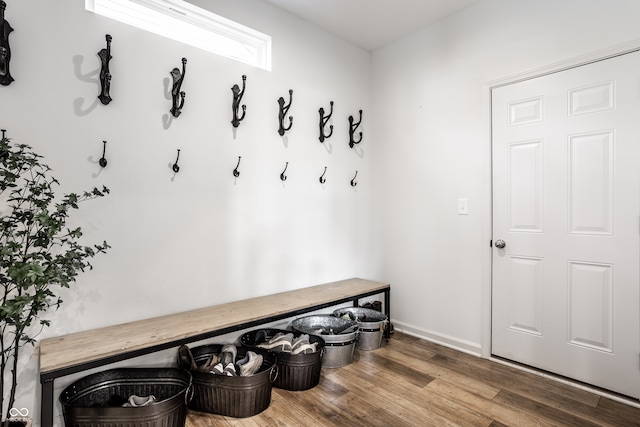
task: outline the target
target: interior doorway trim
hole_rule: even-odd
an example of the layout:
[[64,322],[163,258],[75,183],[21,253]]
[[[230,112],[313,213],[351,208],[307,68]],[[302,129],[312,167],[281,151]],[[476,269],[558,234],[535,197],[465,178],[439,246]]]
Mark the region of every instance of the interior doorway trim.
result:
[[[481,356],[488,359],[492,359],[500,363],[504,362],[491,356],[491,327],[492,260],[493,250],[490,244],[492,237],[492,224],[493,220],[492,207],[492,170],[491,97],[492,90],[499,87],[547,75],[611,58],[640,50],[640,39],[572,58],[563,61],[538,68],[485,82],[482,86],[482,111],[483,133],[482,155],[483,171],[483,205],[482,209],[483,215],[483,243],[486,249],[483,253],[482,268],[482,319],[481,342]],[[613,395],[595,390],[589,390],[628,404],[634,403],[626,399],[620,399]],[[533,369],[531,372],[536,373]]]

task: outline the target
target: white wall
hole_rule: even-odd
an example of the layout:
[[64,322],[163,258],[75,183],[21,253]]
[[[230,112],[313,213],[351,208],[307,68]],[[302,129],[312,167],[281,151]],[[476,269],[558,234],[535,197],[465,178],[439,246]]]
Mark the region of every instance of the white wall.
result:
[[[482,353],[483,301],[487,301],[485,282],[489,272],[490,234],[488,116],[483,115],[489,104],[482,87],[490,81],[552,64],[640,38],[636,17],[640,15],[640,2],[633,0],[483,0],[473,6],[397,42],[375,51],[372,56],[372,89],[374,148],[374,207],[377,242],[382,261],[382,277],[393,286],[391,314],[398,328],[475,353]],[[458,198],[469,198],[469,216],[457,215]]]
[[[482,279],[486,275],[488,206],[486,124],[483,120],[483,83],[639,38],[640,3],[633,0],[485,0],[445,20],[370,54],[340,41],[259,0],[198,0],[193,3],[274,36],[273,73],[261,71],[89,14],[80,1],[10,0],[5,16],[16,30],[11,36],[13,85],[0,88],[0,124],[15,141],[32,144],[56,171],[65,192],[106,184],[113,192],[107,198],[84,205],[76,218],[85,229],[88,242],[106,240],[114,247],[108,255],[94,259],[94,271],[82,275],[42,337],[51,336],[356,276],[391,282],[393,290],[392,317],[398,327],[472,351],[481,351]],[[188,57],[184,114],[165,128],[170,102],[165,95],[169,71]],[[104,47],[104,33],[113,35],[112,105],[97,105],[99,63],[96,53]],[[244,74],[248,74],[247,117],[234,136],[230,122],[231,86]],[[31,355],[22,378],[19,405],[39,409],[37,355]],[[277,99],[293,88],[295,125],[285,141],[277,135]],[[317,109],[332,100],[336,102],[335,134],[324,147],[317,140]],[[347,148],[346,118],[363,108],[365,141],[358,151]],[[102,171],[97,164],[104,139],[108,140],[108,167]],[[469,198],[470,215],[457,216],[457,199]],[[176,176],[168,169],[179,147],[181,172]],[[278,177],[285,161],[290,161],[289,179],[283,186]],[[241,154],[241,175],[236,181],[230,174]],[[329,167],[325,186],[316,181],[325,165]],[[162,363],[172,357],[166,354],[140,363]],[[358,169],[359,185],[354,189],[347,184]]]
[[[378,264],[372,257],[371,177],[371,115],[363,121],[364,142],[355,150],[348,147],[348,116],[360,110],[370,113],[370,54],[325,33],[260,0],[200,0],[193,3],[273,36],[273,72],[266,72],[85,12],[83,1],[9,0],[5,16],[15,30],[10,37],[12,52],[11,72],[16,82],[0,89],[0,125],[15,142],[31,144],[54,170],[65,193],[105,185],[111,189],[109,197],[84,204],[72,221],[84,227],[86,243],[106,241],[113,247],[108,254],[93,259],[94,270],[79,276],[77,286],[63,294],[63,307],[51,315],[53,326],[40,334],[42,338],[354,277],[381,280]],[[39,381],[36,351],[24,363],[17,405],[39,413]],[[188,59],[184,89],[186,98],[182,116],[167,123],[171,101],[166,95],[171,69],[180,66],[182,56]],[[112,34],[111,105],[99,104],[99,50],[105,47],[105,33]],[[247,74],[246,118],[234,134],[231,119],[232,84],[241,84],[241,74]],[[288,97],[288,90],[293,88],[293,127],[284,140],[278,134],[278,97]],[[318,139],[318,109],[335,101],[334,135],[322,145]],[[103,140],[107,140],[107,168],[99,168]],[[181,151],[178,175],[170,171],[179,147]],[[283,184],[278,177],[288,160],[288,180]],[[237,180],[231,175],[239,155],[242,159]],[[358,170],[358,186],[350,187],[350,180]],[[317,181],[327,165],[326,184]]]

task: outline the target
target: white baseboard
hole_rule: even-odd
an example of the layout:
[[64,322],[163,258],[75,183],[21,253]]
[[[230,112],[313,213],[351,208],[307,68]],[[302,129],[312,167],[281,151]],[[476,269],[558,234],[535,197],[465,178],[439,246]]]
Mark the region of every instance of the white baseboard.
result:
[[430,331],[405,323],[392,320],[394,326],[394,330],[441,345],[469,354],[476,356],[481,357],[481,348],[480,344],[450,336]]

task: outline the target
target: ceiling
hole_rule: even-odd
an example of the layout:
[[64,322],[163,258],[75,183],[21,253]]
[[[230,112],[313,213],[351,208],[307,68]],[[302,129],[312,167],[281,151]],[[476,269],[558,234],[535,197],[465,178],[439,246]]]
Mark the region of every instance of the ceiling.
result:
[[325,30],[337,36],[369,51],[373,50],[427,26],[480,0],[264,0],[320,27]]

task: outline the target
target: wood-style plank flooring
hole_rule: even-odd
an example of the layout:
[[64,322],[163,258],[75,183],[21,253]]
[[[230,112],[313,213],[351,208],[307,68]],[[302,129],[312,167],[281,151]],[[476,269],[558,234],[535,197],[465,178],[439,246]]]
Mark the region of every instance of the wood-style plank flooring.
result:
[[623,427],[640,426],[640,409],[582,390],[509,367],[463,353],[404,334],[396,332],[390,341],[374,351],[356,351],[352,363],[342,368],[323,369],[319,385],[310,390],[294,392],[273,388],[271,405],[263,412],[252,417],[239,419],[190,411],[186,427],[235,426],[309,426],[480,426],[491,427],[514,426],[618,426]]

